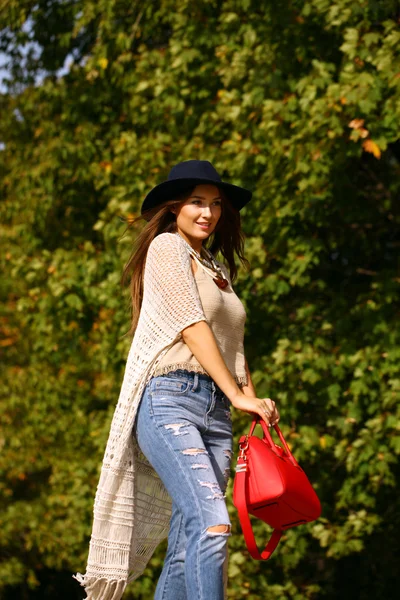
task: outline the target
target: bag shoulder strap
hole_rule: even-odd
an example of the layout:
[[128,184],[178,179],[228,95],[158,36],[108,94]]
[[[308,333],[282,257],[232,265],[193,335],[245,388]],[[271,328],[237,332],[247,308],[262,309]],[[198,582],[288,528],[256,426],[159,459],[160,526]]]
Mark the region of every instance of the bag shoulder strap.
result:
[[241,526],[247,547],[252,557],[258,560],[268,560],[276,548],[284,531],[275,529],[270,539],[261,553],[258,548],[256,542],[248,512],[245,489],[247,474],[246,465],[245,461],[239,459],[235,476],[235,485],[236,489],[235,500]]

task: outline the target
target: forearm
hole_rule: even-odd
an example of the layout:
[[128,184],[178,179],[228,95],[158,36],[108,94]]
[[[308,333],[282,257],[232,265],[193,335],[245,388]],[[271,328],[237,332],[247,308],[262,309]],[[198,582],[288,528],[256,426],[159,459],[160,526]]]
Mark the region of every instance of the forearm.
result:
[[216,341],[215,337],[210,327],[206,321],[201,321],[188,327],[182,331],[182,338],[200,364],[207,372],[218,386],[230,400],[242,392],[226,365]]
[[217,342],[211,329],[206,321],[200,321],[188,327],[182,331],[182,338],[198,361],[228,398],[235,408],[252,414],[256,413],[262,418],[267,425],[276,423],[279,421],[279,413],[276,408],[275,403],[270,399],[260,399],[256,397],[247,363],[245,361],[245,366],[248,379],[247,385],[240,389],[225,363],[218,346]]
[[256,396],[256,391],[252,381],[250,371],[248,365],[246,357],[245,360],[245,368],[247,376],[247,384],[242,386],[241,389],[243,393],[247,396],[254,397]]

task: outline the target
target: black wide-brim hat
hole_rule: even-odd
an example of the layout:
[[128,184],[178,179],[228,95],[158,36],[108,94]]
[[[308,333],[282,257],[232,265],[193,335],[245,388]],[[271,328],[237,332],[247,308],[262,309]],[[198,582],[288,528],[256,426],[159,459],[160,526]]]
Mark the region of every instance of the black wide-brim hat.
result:
[[161,203],[172,199],[179,194],[199,184],[213,184],[224,191],[228,199],[234,208],[239,211],[251,200],[252,192],[244,188],[222,181],[220,176],[216,170],[210,162],[205,160],[188,160],[179,163],[173,166],[170,171],[167,180],[155,186],[146,196],[141,208],[141,214],[153,208]]

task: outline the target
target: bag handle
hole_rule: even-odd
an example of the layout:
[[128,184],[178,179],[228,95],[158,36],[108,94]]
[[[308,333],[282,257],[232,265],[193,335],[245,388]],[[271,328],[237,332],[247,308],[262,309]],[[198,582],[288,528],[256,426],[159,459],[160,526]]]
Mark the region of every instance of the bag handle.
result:
[[[270,432],[268,427],[263,419],[258,415],[254,417],[254,418],[249,431],[248,438],[253,434],[256,424],[260,424],[264,433],[264,437],[269,445],[272,451],[279,456],[279,455],[276,451],[276,445],[273,440]],[[287,457],[294,466],[299,467],[298,463],[291,452],[289,447],[277,423],[273,426],[279,438],[283,445]]]
[[272,534],[263,551],[260,554],[255,538],[248,512],[245,490],[247,473],[245,460],[239,456],[235,478],[236,493],[235,498],[240,522],[246,545],[250,554],[254,559],[261,560],[268,560],[276,548],[283,533],[282,530],[275,529]]

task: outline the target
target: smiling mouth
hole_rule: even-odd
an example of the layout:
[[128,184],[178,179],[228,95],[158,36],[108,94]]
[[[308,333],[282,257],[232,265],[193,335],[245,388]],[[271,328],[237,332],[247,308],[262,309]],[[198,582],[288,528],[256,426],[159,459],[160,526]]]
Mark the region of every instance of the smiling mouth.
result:
[[207,228],[210,227],[210,224],[196,223],[197,224],[201,227],[203,228]]

